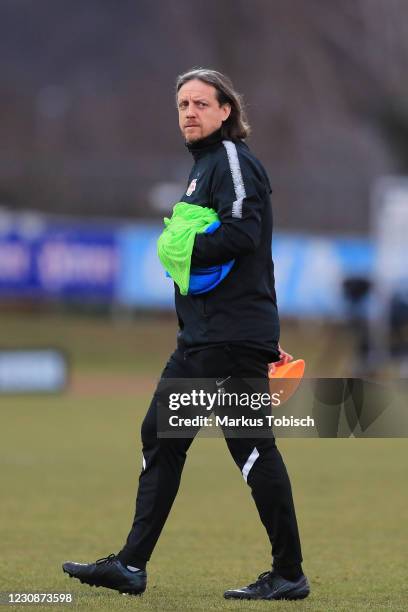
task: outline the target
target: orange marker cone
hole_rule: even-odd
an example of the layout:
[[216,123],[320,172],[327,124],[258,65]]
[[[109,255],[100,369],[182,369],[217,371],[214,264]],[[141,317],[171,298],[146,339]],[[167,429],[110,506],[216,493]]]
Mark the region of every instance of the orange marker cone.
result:
[[288,378],[301,379],[303,376],[305,368],[305,361],[302,359],[297,359],[282,365],[276,364],[276,368],[274,373],[270,373],[269,376],[270,379],[277,379]]
[[271,395],[278,391],[281,396],[281,404],[285,403],[296,391],[303,377],[305,369],[305,361],[302,359],[297,359],[282,365],[276,364],[275,372],[269,374],[270,383],[269,384]]

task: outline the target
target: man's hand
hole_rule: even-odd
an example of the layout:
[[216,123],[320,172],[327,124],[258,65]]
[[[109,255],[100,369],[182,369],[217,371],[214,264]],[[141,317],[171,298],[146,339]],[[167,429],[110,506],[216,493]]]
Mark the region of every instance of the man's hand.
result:
[[268,366],[268,374],[269,376],[275,373],[276,371],[276,367],[279,366],[284,365],[288,363],[293,360],[293,356],[285,351],[281,348],[280,343],[278,346],[280,359],[276,362],[269,363]]

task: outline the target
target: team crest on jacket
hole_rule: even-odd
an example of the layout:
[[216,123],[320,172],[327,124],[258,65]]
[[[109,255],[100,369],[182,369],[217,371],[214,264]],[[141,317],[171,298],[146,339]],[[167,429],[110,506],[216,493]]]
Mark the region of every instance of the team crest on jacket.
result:
[[192,196],[190,195],[195,191],[197,182],[197,179],[193,179],[190,184],[186,192],[187,197],[188,196]]

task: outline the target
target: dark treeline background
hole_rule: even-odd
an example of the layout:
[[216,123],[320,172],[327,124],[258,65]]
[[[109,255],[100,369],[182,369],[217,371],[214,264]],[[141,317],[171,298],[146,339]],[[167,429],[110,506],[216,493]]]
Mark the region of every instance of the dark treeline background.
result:
[[179,136],[174,100],[174,82],[177,74],[193,66],[208,66],[227,72],[244,95],[253,132],[249,143],[268,169],[274,186],[275,216],[279,227],[320,231],[366,231],[369,223],[369,198],[373,180],[383,174],[408,172],[408,2],[404,0],[179,0],[0,0],[0,204],[14,209],[35,209],[57,213],[145,218],[163,216],[152,204],[152,188],[160,182],[184,184],[191,161]]

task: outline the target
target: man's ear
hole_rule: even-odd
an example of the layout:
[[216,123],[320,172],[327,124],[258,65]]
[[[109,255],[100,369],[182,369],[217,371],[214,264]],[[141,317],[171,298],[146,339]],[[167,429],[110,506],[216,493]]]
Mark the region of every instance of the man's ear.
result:
[[224,112],[224,115],[223,122],[227,120],[231,113],[231,106],[229,103],[225,103],[222,107]]

